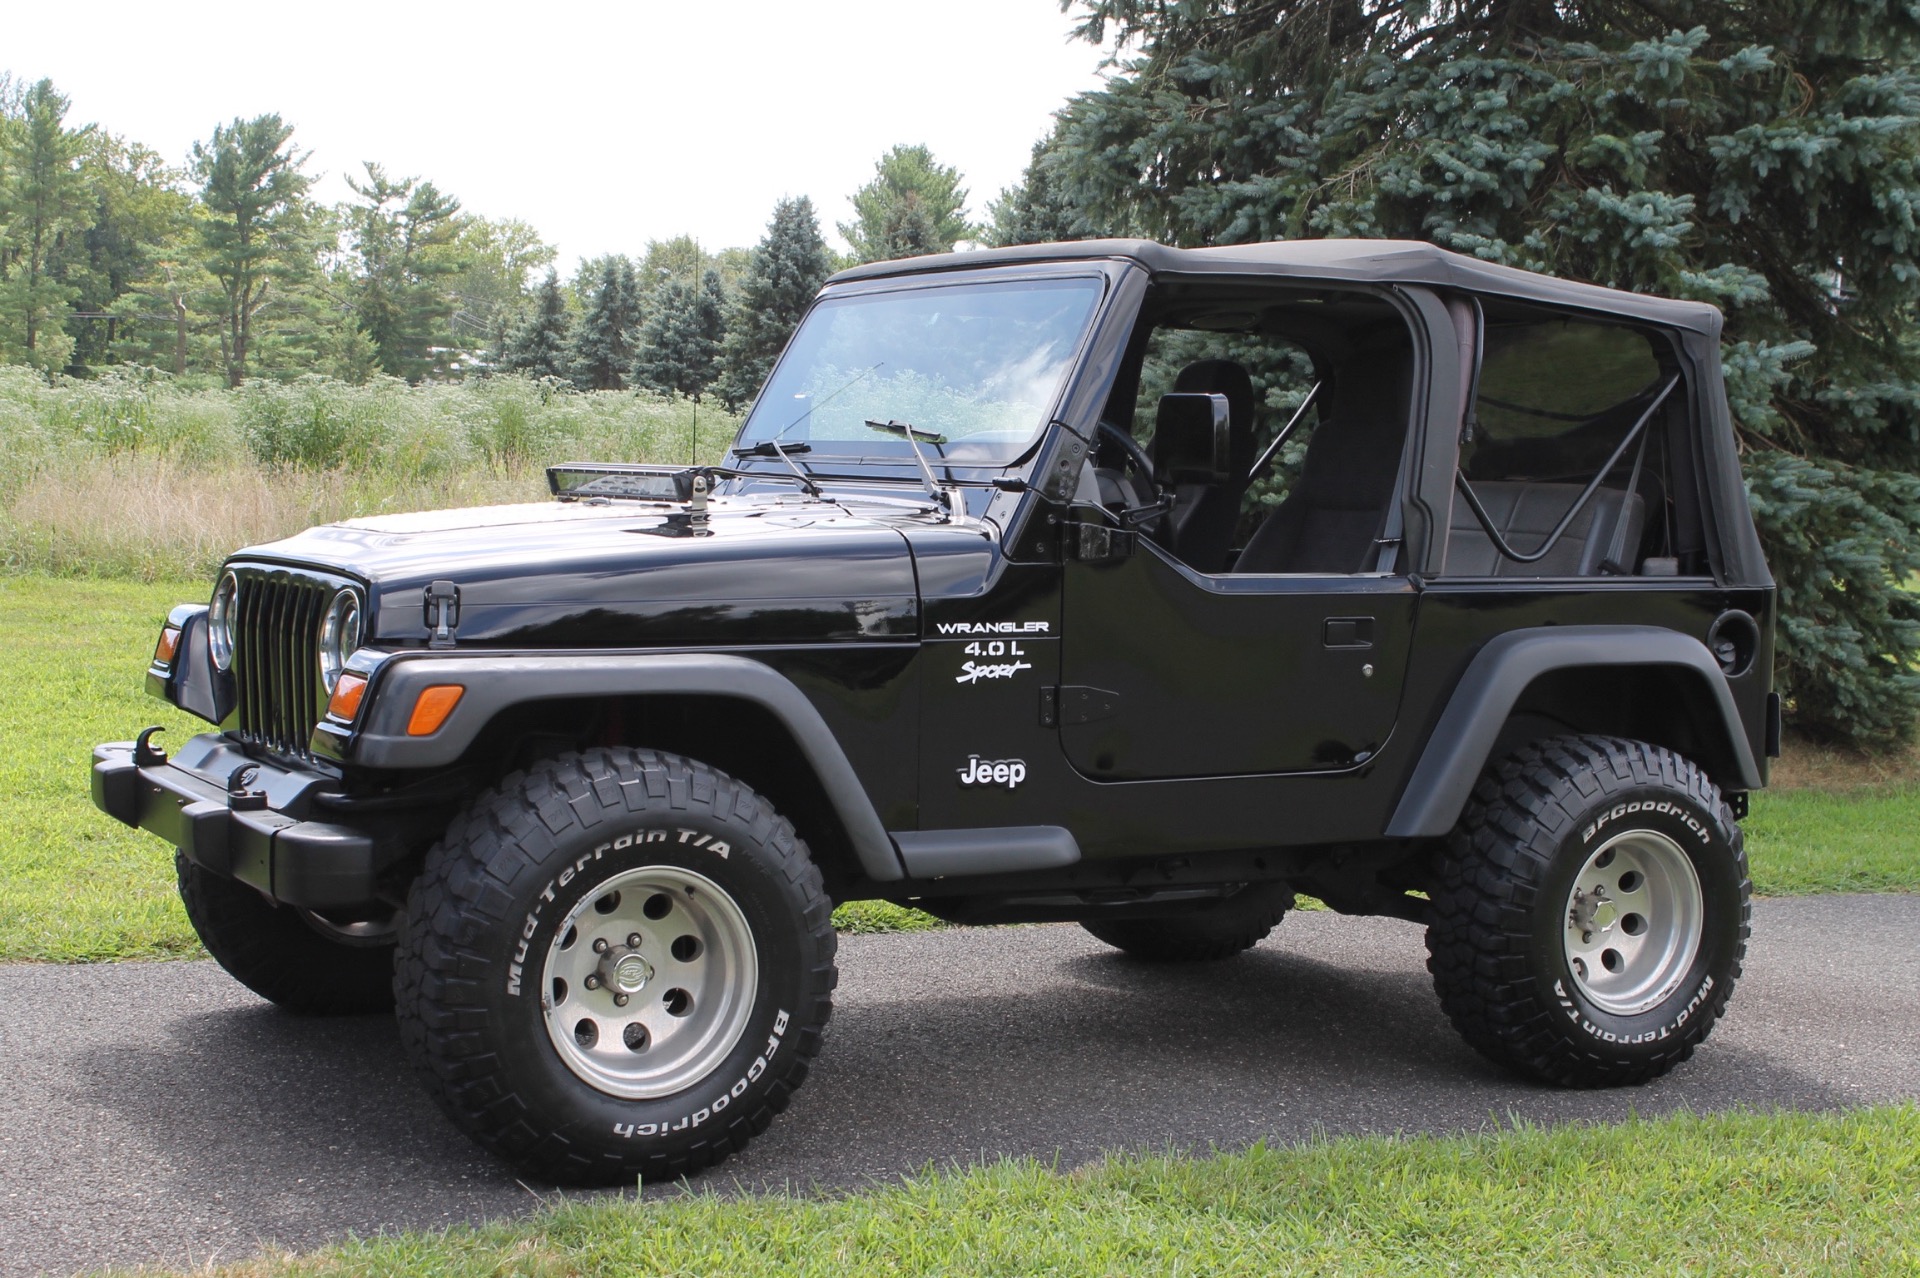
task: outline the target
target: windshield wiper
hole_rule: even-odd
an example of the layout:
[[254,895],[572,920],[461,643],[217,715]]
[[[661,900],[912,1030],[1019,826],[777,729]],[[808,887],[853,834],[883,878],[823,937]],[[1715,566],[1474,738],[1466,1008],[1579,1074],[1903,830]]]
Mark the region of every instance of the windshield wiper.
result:
[[908,423],[892,420],[884,422],[868,419],[864,423],[869,429],[905,437],[921,470],[929,494],[936,503],[945,507],[950,518],[959,519],[965,514],[961,495],[957,489],[943,488],[937,481],[920,447],[919,440],[923,437],[936,446],[945,445],[947,437],[937,432],[918,428]]
[[817,499],[823,496],[822,491],[807,471],[793,460],[793,455],[811,452],[811,445],[804,441],[796,441],[792,444],[782,445],[775,439],[766,439],[748,446],[731,449],[735,457],[778,457],[788,468],[806,492]]

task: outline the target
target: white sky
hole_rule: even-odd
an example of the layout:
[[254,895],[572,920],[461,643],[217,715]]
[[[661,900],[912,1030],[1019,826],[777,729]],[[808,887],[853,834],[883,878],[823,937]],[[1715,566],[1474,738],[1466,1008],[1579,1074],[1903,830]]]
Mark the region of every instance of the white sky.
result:
[[895,143],[923,143],[965,175],[973,216],[984,218],[988,200],[1018,177],[1052,113],[1070,94],[1097,85],[1101,50],[1068,38],[1072,19],[1052,0],[830,0],[589,3],[567,0],[502,5],[340,1],[255,4],[110,0],[85,6],[21,5],[8,17],[0,68],[28,81],[47,76],[73,100],[69,123],[96,122],[177,162],[220,121],[274,111],[293,124],[327,203],[349,196],[342,177],[374,159],[396,176],[426,176],[481,216],[523,218],[560,250],[562,264],[606,252],[639,252],[649,240],[692,232],[709,250],[757,242],[778,197],[811,195],[830,241],[879,155]]

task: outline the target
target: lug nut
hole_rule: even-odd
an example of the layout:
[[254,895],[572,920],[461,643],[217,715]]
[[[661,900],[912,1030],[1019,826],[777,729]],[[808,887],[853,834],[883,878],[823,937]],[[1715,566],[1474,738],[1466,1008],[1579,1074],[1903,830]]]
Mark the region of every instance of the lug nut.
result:
[[603,938],[596,938],[591,946],[596,953],[604,953],[608,950],[609,946],[608,942]]
[[589,974],[584,979],[584,985],[589,989],[596,989],[600,987],[601,982],[598,974]]
[[616,993],[613,997],[616,1006],[623,1007],[627,1005],[629,1001],[629,996],[623,993]]
[[642,935],[636,932],[629,935],[626,942],[628,947],[632,949],[640,949],[642,942]]

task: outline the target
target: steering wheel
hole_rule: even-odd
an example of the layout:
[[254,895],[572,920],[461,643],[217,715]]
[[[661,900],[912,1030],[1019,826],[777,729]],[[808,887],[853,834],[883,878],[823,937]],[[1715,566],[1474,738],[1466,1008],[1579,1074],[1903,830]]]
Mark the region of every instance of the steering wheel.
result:
[[1114,423],[1103,420],[1098,423],[1096,433],[1104,436],[1119,446],[1128,461],[1151,491],[1154,486],[1154,465],[1146,450],[1130,433]]

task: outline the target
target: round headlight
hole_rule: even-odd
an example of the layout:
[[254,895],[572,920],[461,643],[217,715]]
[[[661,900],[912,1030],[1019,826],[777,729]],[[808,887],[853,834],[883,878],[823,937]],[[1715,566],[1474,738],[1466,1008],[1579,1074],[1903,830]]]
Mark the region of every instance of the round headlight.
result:
[[348,657],[359,647],[362,635],[362,616],[358,596],[351,590],[342,590],[333,598],[322,624],[319,645],[320,666],[324,684],[330,694],[335,687]]
[[216,669],[222,672],[230,671],[234,655],[233,625],[236,611],[239,586],[236,574],[228,570],[219,581],[211,602],[208,621],[208,637],[210,653]]

